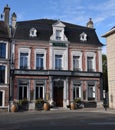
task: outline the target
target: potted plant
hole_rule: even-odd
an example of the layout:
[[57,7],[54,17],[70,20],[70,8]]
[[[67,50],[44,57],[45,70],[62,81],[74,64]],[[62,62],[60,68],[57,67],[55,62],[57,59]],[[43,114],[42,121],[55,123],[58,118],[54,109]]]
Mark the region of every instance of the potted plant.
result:
[[28,110],[28,100],[25,98],[21,100],[20,99],[18,103],[20,111],[21,110]]
[[50,110],[50,104],[46,101],[45,100],[43,107],[43,108],[45,111]]
[[74,99],[74,101],[75,103],[77,108],[83,108],[84,106],[84,104],[81,100],[81,98],[78,98]]
[[44,101],[42,98],[38,98],[35,102],[35,109],[38,110],[42,110],[43,109]]

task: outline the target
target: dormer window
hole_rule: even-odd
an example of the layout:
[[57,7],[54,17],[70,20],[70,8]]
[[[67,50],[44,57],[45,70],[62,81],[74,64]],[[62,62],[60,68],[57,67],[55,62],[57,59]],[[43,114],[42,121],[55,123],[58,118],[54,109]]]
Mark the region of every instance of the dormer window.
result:
[[57,22],[52,25],[53,29],[53,33],[50,38],[50,40],[57,41],[68,41],[68,40],[64,33],[65,27],[65,26],[59,19]]
[[83,33],[80,34],[80,40],[84,42],[85,41],[87,41],[87,34],[83,32]]
[[56,40],[61,40],[62,38],[62,30],[56,30]]
[[29,36],[32,37],[37,37],[37,30],[35,28],[31,28],[30,31],[30,32]]

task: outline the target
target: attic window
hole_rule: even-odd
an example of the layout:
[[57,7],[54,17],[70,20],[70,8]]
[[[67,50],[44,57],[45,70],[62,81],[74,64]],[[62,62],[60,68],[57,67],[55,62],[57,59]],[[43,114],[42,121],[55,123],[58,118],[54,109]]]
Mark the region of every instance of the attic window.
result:
[[80,40],[84,42],[85,41],[87,41],[87,34],[83,32],[83,33],[80,34]]
[[30,31],[29,36],[32,37],[37,37],[37,30],[35,28],[31,28]]

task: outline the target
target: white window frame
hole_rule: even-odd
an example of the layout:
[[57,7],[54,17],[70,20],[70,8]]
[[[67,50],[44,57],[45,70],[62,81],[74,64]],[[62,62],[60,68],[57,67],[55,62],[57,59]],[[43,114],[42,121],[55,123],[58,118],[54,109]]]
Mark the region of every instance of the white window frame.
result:
[[35,28],[31,28],[29,34],[30,37],[37,37],[37,30]]
[[95,73],[96,69],[96,56],[95,52],[87,52],[86,55],[86,72],[88,70],[87,65],[87,59],[88,57],[92,57],[93,58],[92,63],[92,68],[94,71]]
[[34,69],[36,69],[36,54],[43,54],[44,56],[43,61],[44,63],[43,68],[46,69],[46,50],[44,49],[36,49],[35,52],[35,58],[34,65]]
[[57,29],[56,32],[56,40],[60,40],[58,41],[62,40],[62,30]]
[[[75,98],[73,97],[73,99],[80,98],[82,97],[81,95],[82,95],[82,89],[81,89],[81,85],[73,84],[73,93],[75,88]],[[79,89],[79,97],[77,96],[77,94],[76,94],[76,89],[78,88]],[[73,95],[74,96],[74,95]]]
[[24,85],[25,86],[27,87],[27,100],[30,100],[30,85],[29,87],[30,84],[27,80],[27,84],[22,84],[20,85],[21,82],[24,82],[20,80],[18,82],[18,100],[19,98],[19,87]]
[[84,42],[85,41],[87,41],[87,34],[83,32],[83,33],[80,34],[80,40]]
[[[88,91],[87,89],[88,93],[88,98],[94,98],[95,101],[96,97],[96,90],[95,85],[88,85]],[[92,97],[89,97],[89,88],[92,88],[92,95],[91,93]]]
[[75,69],[73,67],[73,56],[79,56],[79,68],[81,72],[82,70],[82,53],[83,52],[79,51],[75,50],[77,51],[72,51],[71,54],[71,60],[72,58],[71,63],[71,70]]
[[[45,94],[44,94],[44,85],[42,84],[37,86],[37,83],[35,87],[35,100],[36,100],[36,87],[40,88],[39,87],[42,87],[43,90],[43,93],[42,93],[43,94],[43,100],[45,98]],[[40,93],[39,94],[40,94]],[[39,95],[40,96],[40,95]],[[40,98],[40,97],[39,98]]]
[[28,48],[20,48],[18,53],[18,57],[19,61],[18,62],[18,69],[20,69],[20,54],[23,53],[28,53],[28,61],[27,66],[28,64],[27,68],[28,67],[27,69],[30,69],[30,56],[31,50]]
[[68,64],[68,61],[67,63],[63,62],[67,60],[64,60],[66,56],[65,53],[65,51],[60,49],[61,50],[54,50],[53,65],[53,69],[55,69],[55,55],[62,55],[62,70],[65,70],[66,69],[65,64]]

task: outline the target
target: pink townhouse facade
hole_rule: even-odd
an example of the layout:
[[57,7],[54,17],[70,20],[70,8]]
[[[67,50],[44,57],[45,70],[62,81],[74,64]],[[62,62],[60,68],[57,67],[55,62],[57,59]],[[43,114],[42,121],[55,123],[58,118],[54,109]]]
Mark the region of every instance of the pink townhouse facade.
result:
[[[12,70],[13,74],[12,77],[12,96],[14,100],[20,100],[24,98],[28,99],[28,101],[33,102],[39,98],[49,101],[54,101],[57,107],[62,107],[66,108],[72,100],[79,98],[83,101],[87,101],[89,102],[93,101],[97,102],[101,100],[102,82],[102,59],[101,50],[102,44],[99,40],[95,31],[93,27],[93,23],[91,20],[88,22],[86,27],[76,25],[69,23],[63,22],[59,20],[40,19],[38,20],[33,20],[27,21],[17,22],[14,28],[15,31],[12,44],[12,61],[13,65]],[[14,17],[13,21],[15,19],[15,15]]]

